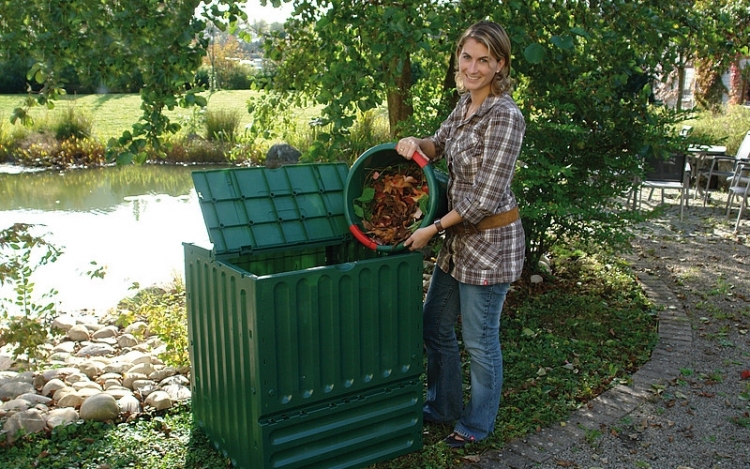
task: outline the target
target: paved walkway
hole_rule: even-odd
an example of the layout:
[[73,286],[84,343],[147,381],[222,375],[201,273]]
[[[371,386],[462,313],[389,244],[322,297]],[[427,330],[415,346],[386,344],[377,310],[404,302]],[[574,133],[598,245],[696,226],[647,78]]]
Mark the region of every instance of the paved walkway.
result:
[[581,439],[586,437],[587,430],[599,431],[602,425],[610,426],[635,410],[649,397],[653,395],[653,386],[668,377],[675,376],[687,363],[692,344],[691,324],[681,305],[674,299],[671,291],[659,277],[640,272],[638,261],[633,266],[646,293],[654,303],[663,307],[659,315],[658,329],[659,341],[651,356],[651,360],[635,373],[629,386],[619,385],[610,389],[591,401],[587,406],[572,413],[569,419],[563,424],[553,426],[509,443],[506,449],[482,453],[478,462],[467,462],[464,467],[487,469],[516,469],[533,468],[543,464],[557,466],[554,460],[556,455],[580,443]]

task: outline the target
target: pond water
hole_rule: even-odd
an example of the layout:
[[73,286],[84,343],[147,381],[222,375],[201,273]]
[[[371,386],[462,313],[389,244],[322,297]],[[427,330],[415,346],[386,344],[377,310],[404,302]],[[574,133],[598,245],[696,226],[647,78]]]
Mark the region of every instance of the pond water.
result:
[[[210,246],[207,233],[190,173],[204,167],[159,165],[96,168],[61,171],[19,171],[13,167],[0,165],[0,230],[18,222],[38,225],[33,234],[45,234],[46,240],[63,249],[64,253],[55,263],[39,267],[32,278],[36,285],[35,291],[39,294],[55,289],[59,292],[55,298],[61,311],[72,312],[84,309],[102,311],[116,305],[118,301],[135,293],[131,288],[136,281],[143,287],[167,283],[184,272],[183,241]],[[91,278],[85,273],[102,266],[107,269],[103,279]],[[5,297],[13,293],[4,286],[0,292]]]

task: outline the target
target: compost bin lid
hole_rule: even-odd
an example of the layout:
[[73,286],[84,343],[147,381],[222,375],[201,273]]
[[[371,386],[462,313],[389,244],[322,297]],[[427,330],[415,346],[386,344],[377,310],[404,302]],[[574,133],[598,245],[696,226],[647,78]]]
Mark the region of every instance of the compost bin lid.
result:
[[341,242],[349,237],[348,226],[344,213],[343,189],[349,168],[345,163],[287,165],[272,170],[264,167],[236,168],[191,172],[209,237],[217,254],[231,253],[248,254],[259,251],[267,252],[293,246],[328,245]]

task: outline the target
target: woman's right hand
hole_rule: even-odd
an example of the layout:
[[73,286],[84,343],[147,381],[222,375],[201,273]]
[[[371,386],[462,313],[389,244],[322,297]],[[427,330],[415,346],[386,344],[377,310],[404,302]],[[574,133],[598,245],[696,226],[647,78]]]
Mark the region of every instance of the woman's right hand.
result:
[[415,137],[405,137],[398,141],[396,145],[396,149],[397,153],[401,155],[408,160],[411,160],[415,152],[419,153],[429,160],[429,159],[422,150],[420,146],[421,144],[421,140]]

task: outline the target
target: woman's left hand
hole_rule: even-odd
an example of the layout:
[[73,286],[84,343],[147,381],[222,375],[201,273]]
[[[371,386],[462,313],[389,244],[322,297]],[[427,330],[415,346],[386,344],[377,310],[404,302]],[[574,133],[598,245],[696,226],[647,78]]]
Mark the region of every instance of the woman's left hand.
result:
[[426,246],[435,233],[435,228],[431,225],[429,226],[417,229],[404,243],[405,248],[406,246],[411,251],[420,250]]

